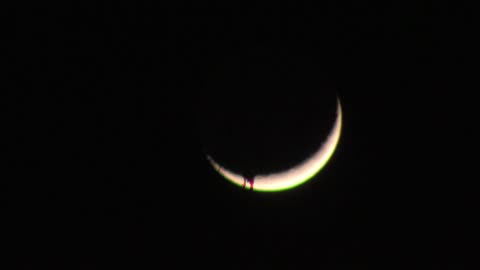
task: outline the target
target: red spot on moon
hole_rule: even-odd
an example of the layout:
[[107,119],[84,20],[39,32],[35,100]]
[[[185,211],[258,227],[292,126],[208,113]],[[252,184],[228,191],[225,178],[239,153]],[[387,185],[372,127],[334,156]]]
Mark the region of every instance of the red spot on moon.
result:
[[245,188],[247,182],[248,182],[250,186],[250,190],[253,190],[254,181],[254,177],[244,177],[244,182],[242,188]]

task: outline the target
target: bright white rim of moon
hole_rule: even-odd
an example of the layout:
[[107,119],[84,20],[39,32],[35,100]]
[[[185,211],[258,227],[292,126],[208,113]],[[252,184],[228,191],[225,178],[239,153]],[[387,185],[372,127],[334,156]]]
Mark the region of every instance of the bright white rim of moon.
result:
[[[318,151],[299,164],[283,172],[263,175],[256,175],[254,178],[253,190],[258,191],[272,192],[285,190],[293,188],[304,183],[312,178],[325,166],[332,156],[338,144],[340,138],[342,126],[342,110],[340,100],[337,98],[337,116],[333,127],[329,135]],[[244,177],[227,169],[222,167],[208,155],[206,156],[216,171],[225,178],[234,184],[242,187],[244,183]]]

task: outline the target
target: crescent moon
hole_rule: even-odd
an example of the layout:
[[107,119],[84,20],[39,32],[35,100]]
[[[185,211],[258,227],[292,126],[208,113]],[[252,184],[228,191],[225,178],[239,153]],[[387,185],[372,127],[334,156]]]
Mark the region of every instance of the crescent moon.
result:
[[[328,162],[336,149],[340,138],[342,126],[342,110],[340,101],[337,97],[337,115],[332,129],[329,135],[318,151],[298,165],[291,168],[286,171],[278,173],[263,175],[255,175],[253,190],[258,191],[270,192],[279,191],[290,189],[302,184],[314,177]],[[208,155],[207,156],[208,160],[217,172],[229,181],[236,185],[241,186],[244,184],[244,180],[243,176],[222,167]]]

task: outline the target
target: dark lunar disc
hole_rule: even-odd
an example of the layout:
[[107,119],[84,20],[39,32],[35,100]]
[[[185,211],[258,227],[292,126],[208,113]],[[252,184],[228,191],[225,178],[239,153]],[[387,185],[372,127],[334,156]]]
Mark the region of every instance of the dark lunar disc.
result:
[[211,156],[227,168],[240,173],[247,171],[254,174],[270,173],[289,168],[298,164],[319,148],[329,133],[335,118],[337,97],[335,91],[322,74],[317,73],[310,67],[306,67],[286,57],[253,55],[253,57],[242,57],[236,58],[221,68],[206,82],[203,90],[196,101],[196,110],[198,129],[205,153]]

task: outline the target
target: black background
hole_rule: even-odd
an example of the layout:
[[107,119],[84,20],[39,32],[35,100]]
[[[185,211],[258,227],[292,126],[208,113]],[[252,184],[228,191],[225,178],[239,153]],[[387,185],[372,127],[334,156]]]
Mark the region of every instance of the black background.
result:
[[[203,2],[187,3],[179,1],[171,4],[146,3],[48,6],[25,6],[14,9],[9,32],[4,33],[9,55],[3,60],[9,70],[2,92],[2,191],[4,233],[8,256],[22,269],[35,269],[40,265],[64,269],[103,269],[110,266],[177,268],[189,265],[227,269],[280,267],[313,269],[326,264],[368,265],[382,262],[389,266],[416,260],[433,264],[464,264],[473,253],[473,220],[476,212],[472,170],[475,116],[469,63],[471,56],[470,11],[459,4],[408,2],[394,4],[366,2],[279,3],[236,6]],[[339,95],[343,105],[344,127],[338,151],[318,177],[293,190],[279,193],[259,193],[244,191],[222,179],[205,160],[200,119],[207,110],[227,118],[227,109],[238,117],[255,115],[252,109],[276,99],[300,101],[291,111],[302,113],[312,110],[324,115],[315,100],[333,104],[329,96]],[[295,134],[291,119],[285,119],[286,134]],[[256,127],[236,125],[240,131],[251,135]],[[222,104],[232,101],[238,111]]]

